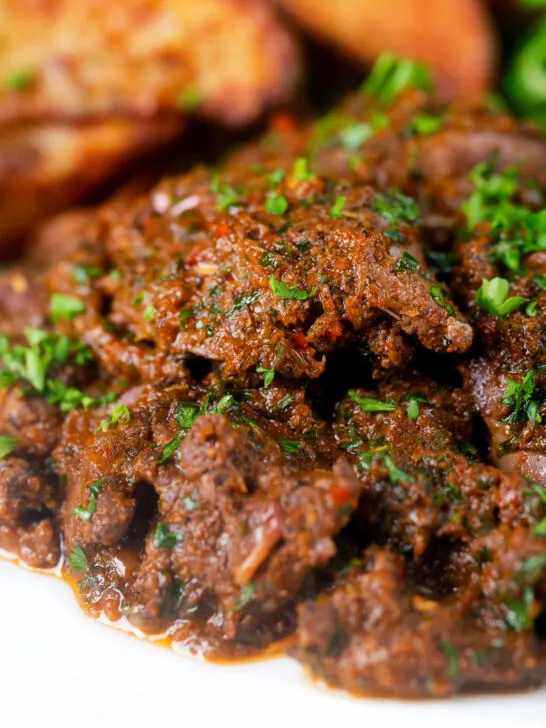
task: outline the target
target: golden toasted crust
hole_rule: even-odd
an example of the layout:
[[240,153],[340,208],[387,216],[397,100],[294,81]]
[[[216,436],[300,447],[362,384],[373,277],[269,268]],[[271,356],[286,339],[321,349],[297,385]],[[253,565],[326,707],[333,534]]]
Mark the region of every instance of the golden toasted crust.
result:
[[24,234],[42,219],[74,203],[96,186],[119,172],[123,165],[132,158],[147,152],[177,135],[182,127],[179,119],[169,118],[137,123],[124,120],[112,120],[90,125],[74,125],[12,126],[0,132],[0,250],[4,250],[10,241]]
[[386,2],[379,0],[338,0],[332,3],[321,0],[278,0],[281,4],[311,31],[330,41],[357,60],[367,64],[373,61],[380,53],[388,51],[398,55],[412,57],[427,63],[434,71],[440,95],[445,99],[480,94],[490,86],[494,74],[496,57],[494,35],[481,0],[390,0]]
[[259,114],[268,103],[282,101],[289,97],[298,76],[298,57],[292,38],[277,22],[269,4],[262,0],[76,0],[0,0],[0,122],[25,119],[53,119],[107,114],[154,116],[160,111],[198,107],[201,112],[230,123],[246,122]]

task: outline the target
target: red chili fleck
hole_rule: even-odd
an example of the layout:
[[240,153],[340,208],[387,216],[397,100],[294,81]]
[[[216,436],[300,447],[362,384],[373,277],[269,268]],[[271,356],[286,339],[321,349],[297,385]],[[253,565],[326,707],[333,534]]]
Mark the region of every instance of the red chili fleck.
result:
[[230,232],[230,227],[225,223],[220,223],[215,226],[214,233],[217,240],[223,237],[227,237]]
[[350,491],[343,486],[339,485],[334,485],[330,490],[330,495],[333,503],[336,508],[340,508],[348,504],[348,502],[352,499],[352,495]]
[[302,332],[296,332],[293,336],[293,338],[296,348],[302,350],[306,350],[310,347],[305,336]]
[[270,125],[271,131],[282,134],[291,132],[295,129],[296,125],[295,119],[291,114],[284,112],[280,112],[275,114],[271,121]]

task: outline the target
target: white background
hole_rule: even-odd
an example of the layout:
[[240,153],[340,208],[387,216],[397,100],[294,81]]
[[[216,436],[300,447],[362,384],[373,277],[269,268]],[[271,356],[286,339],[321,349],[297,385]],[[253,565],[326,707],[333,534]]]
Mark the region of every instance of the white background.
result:
[[297,663],[285,658],[228,666],[208,664],[141,641],[88,619],[79,609],[69,587],[57,579],[24,571],[15,565],[0,561],[0,728],[293,728],[391,728],[514,728],[544,726],[546,719],[546,692],[515,695],[427,702],[408,702],[358,699],[314,686]]

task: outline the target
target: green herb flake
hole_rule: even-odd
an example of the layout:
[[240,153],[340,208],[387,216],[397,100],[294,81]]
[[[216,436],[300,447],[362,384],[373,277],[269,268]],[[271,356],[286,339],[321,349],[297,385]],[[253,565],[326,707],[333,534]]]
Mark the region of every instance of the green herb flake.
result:
[[345,148],[353,151],[358,149],[369,139],[373,136],[374,130],[371,124],[367,123],[355,123],[346,126],[339,131],[337,137],[339,144]]
[[289,300],[308,300],[313,294],[299,288],[285,284],[281,281],[276,280],[272,275],[268,278],[270,287],[277,298]]
[[100,479],[87,485],[89,493],[88,502],[86,507],[80,506],[71,511],[84,522],[90,522],[93,515],[96,512],[97,498],[103,486],[105,478]]
[[99,278],[103,276],[104,272],[102,268],[98,267],[92,267],[81,265],[75,265],[73,269],[73,278],[75,282],[82,285],[87,284],[90,280]]
[[412,131],[421,136],[431,135],[439,131],[442,127],[444,123],[444,119],[440,116],[430,114],[422,112],[416,115],[411,124]]
[[416,420],[418,417],[420,412],[419,407],[419,403],[426,404],[430,404],[426,398],[421,395],[414,393],[408,393],[402,397],[402,402],[407,402],[407,407],[406,412],[408,419],[412,420]]
[[445,297],[444,293],[439,285],[433,285],[430,289],[430,296],[433,301],[438,305],[447,311],[449,315],[455,317],[455,311],[453,307],[449,301]]
[[22,70],[15,71],[9,74],[4,81],[4,87],[9,91],[25,91],[30,89],[34,84],[36,80],[36,73],[30,70],[20,69]]
[[272,383],[274,379],[275,375],[275,369],[269,369],[259,366],[256,368],[256,372],[264,375],[264,380],[263,378],[265,388],[269,387]]
[[503,405],[512,411],[504,418],[504,422],[511,425],[528,420],[533,427],[536,423],[542,422],[542,418],[538,411],[540,405],[542,401],[542,392],[537,388],[534,370],[529,370],[521,382],[506,377],[506,389],[501,400]]
[[376,61],[362,88],[363,92],[369,95],[375,96],[382,105],[389,106],[405,89],[414,88],[429,92],[432,87],[430,72],[426,66],[411,59],[399,58],[389,53],[383,53]]
[[145,321],[150,322],[154,321],[155,317],[155,310],[154,305],[151,304],[147,305],[143,312],[143,317]]
[[159,522],[156,527],[153,535],[152,542],[155,549],[164,548],[171,549],[175,547],[179,541],[177,534],[170,529],[168,525],[161,522]]
[[476,295],[476,299],[480,307],[487,312],[498,317],[505,317],[527,303],[529,299],[519,296],[507,297],[509,290],[509,282],[503,278],[496,277],[490,280],[484,279]]
[[284,452],[288,454],[294,455],[298,455],[303,445],[298,441],[286,439],[281,439],[280,444]]
[[394,266],[395,271],[415,272],[419,266],[419,262],[412,255],[405,250],[402,255],[396,262]]
[[256,592],[255,586],[251,582],[241,588],[240,596],[235,606],[234,611],[238,611],[242,609],[247,605],[254,599]]
[[341,217],[345,202],[345,196],[338,196],[333,206],[329,209],[328,213],[329,217],[336,219]]
[[6,457],[13,452],[19,441],[16,438],[8,436],[0,436],[0,461]]
[[287,211],[288,207],[288,202],[283,195],[278,195],[274,193],[269,193],[265,201],[264,205],[264,209],[269,213],[273,215],[281,216]]
[[351,400],[360,406],[364,412],[383,412],[394,411],[397,409],[397,405],[391,401],[382,401],[374,398],[366,397],[362,397],[354,390],[349,390],[348,394]]
[[298,181],[304,182],[313,179],[314,175],[309,171],[309,167],[308,158],[300,157],[295,160],[293,167],[292,176]]
[[55,323],[61,320],[71,320],[85,311],[85,306],[84,302],[77,298],[67,295],[59,293],[55,293],[51,296],[50,305],[50,315],[53,322]]
[[159,460],[159,464],[165,464],[168,460],[172,458],[175,453],[179,448],[183,440],[178,436],[173,439],[163,447],[161,455]]
[[383,461],[387,470],[390,481],[394,484],[405,482],[413,482],[413,477],[404,471],[397,467],[392,458],[388,455],[383,455]]
[[525,587],[523,591],[523,596],[520,601],[514,600],[507,600],[504,602],[507,610],[505,620],[508,626],[513,630],[517,632],[523,632],[532,629],[533,625],[532,609],[534,602],[534,597],[533,590],[529,587]]
[[86,570],[88,565],[87,558],[84,550],[79,546],[74,546],[70,552],[68,556],[68,562],[72,570],[78,572],[82,572]]
[[112,408],[110,418],[102,420],[96,432],[100,431],[104,432],[108,431],[111,425],[120,424],[127,424],[130,420],[130,412],[126,405],[118,404]]

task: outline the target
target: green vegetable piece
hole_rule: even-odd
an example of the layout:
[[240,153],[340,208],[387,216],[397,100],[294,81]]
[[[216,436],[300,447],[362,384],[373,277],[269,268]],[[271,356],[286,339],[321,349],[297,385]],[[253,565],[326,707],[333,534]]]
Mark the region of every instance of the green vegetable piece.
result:
[[412,255],[406,251],[404,251],[401,257],[397,259],[393,269],[398,272],[398,271],[415,272],[419,266],[419,262]]
[[13,72],[5,79],[4,84],[7,91],[25,91],[31,88],[34,84],[36,80],[36,73],[27,69],[28,70],[23,69]]
[[526,587],[523,591],[523,597],[521,601],[512,601],[514,600],[505,601],[507,612],[505,620],[508,626],[516,632],[521,632],[529,630],[533,627],[532,609],[534,601],[534,596],[533,591],[530,587]]
[[285,453],[295,455],[299,453],[301,449],[302,445],[299,441],[292,440],[286,439],[281,439],[280,444]]
[[264,207],[267,212],[273,215],[281,216],[287,211],[288,207],[288,202],[284,196],[272,193],[268,194],[268,195],[264,204]]
[[282,299],[293,300],[308,300],[313,294],[299,288],[285,284],[281,281],[276,280],[273,276],[269,276],[269,284],[275,296]]
[[455,647],[451,643],[443,641],[440,645],[442,651],[448,660],[448,674],[450,677],[454,677],[458,674],[459,670],[459,658],[458,653]]
[[296,159],[293,166],[293,170],[292,175],[296,180],[301,181],[307,181],[314,178],[314,175],[309,171],[308,166],[308,162],[307,158],[300,157]]
[[81,572],[86,570],[88,564],[86,555],[84,550],[79,546],[74,546],[68,556],[68,562],[70,566],[73,571]]
[[341,217],[345,202],[345,196],[338,196],[334,204],[327,213],[332,218],[336,218],[336,219]]
[[50,305],[50,315],[53,322],[55,323],[61,320],[71,320],[85,311],[85,304],[80,299],[67,295],[59,293],[55,293],[51,296]]
[[397,467],[392,459],[389,455],[384,455],[383,460],[387,470],[390,481],[394,484],[405,482],[413,482],[413,477],[404,471]]
[[240,596],[235,606],[234,611],[238,611],[244,608],[248,603],[254,599],[256,592],[255,586],[251,582],[241,588]]
[[179,541],[177,534],[170,529],[168,525],[160,522],[157,525],[153,535],[152,541],[154,548],[166,548],[170,549],[176,546]]
[[444,119],[440,116],[429,114],[423,112],[415,116],[411,124],[411,128],[416,134],[424,136],[433,134],[440,130],[444,123]]
[[19,441],[16,438],[8,436],[0,436],[0,461],[6,457],[13,452]]
[[487,312],[498,317],[505,317],[527,303],[529,299],[519,296],[507,297],[509,290],[509,282],[503,278],[496,277],[490,280],[484,279],[476,295],[476,299],[480,307]]
[[521,382],[506,377],[506,383],[507,387],[502,398],[502,404],[511,411],[504,419],[505,422],[512,425],[527,420],[534,426],[537,423],[543,422],[538,410],[543,398],[542,393],[536,386],[535,375],[534,370],[529,370]]
[[433,285],[430,289],[430,295],[433,301],[438,305],[443,308],[447,311],[449,315],[455,317],[455,311],[453,307],[450,302],[446,299],[441,287],[438,285]]
[[382,105],[386,106],[391,104],[401,92],[411,87],[430,92],[432,86],[430,74],[426,66],[410,59],[399,58],[389,53],[385,53],[378,58],[362,88],[363,93],[375,96]]
[[382,401],[374,398],[366,397],[362,397],[354,390],[349,390],[348,394],[351,400],[360,406],[364,412],[375,412],[394,411],[397,409],[397,405],[393,402],[389,401]]
[[97,499],[104,483],[105,478],[100,479],[87,485],[89,493],[88,503],[86,507],[80,506],[72,510],[73,514],[79,517],[83,522],[89,522],[96,511]]
[[337,138],[342,147],[353,151],[358,149],[369,139],[373,136],[374,130],[371,124],[367,123],[355,123],[344,127],[338,133]]
[[155,318],[155,309],[153,305],[149,304],[150,305],[147,305],[143,312],[143,316],[144,320],[148,322],[152,322]]

